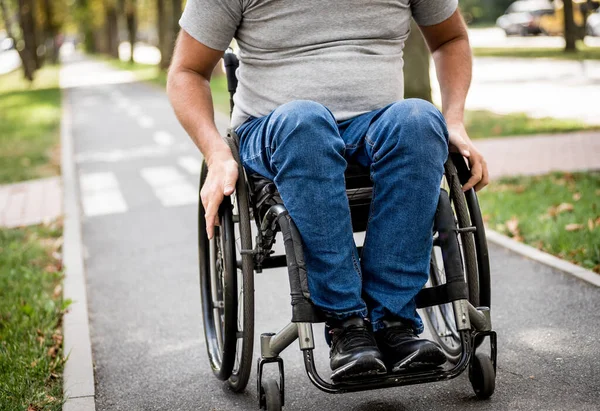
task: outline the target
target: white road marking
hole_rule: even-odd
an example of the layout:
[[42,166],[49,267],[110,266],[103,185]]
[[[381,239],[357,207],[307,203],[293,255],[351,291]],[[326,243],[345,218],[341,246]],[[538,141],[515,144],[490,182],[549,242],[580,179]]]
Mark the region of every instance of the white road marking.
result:
[[155,123],[153,118],[150,117],[146,115],[141,115],[141,116],[137,118],[138,123],[140,127],[148,129],[153,127]]
[[140,106],[133,104],[131,104],[127,106],[127,112],[130,116],[135,117],[141,115],[142,111]]
[[168,207],[179,206],[183,205],[196,204],[198,200],[198,190],[184,178],[186,177],[173,167],[151,167],[141,169],[141,176],[151,187],[163,206]]
[[87,217],[113,214],[126,212],[128,208],[119,188],[118,182],[114,174],[110,172],[95,172],[97,173],[81,174],[80,178],[81,196],[84,213]]
[[195,176],[199,175],[201,168],[201,162],[197,158],[190,156],[185,156],[178,158],[177,162],[179,166],[186,170],[189,173]]
[[164,146],[169,146],[173,144],[174,142],[174,138],[170,133],[160,130],[162,131],[157,131],[155,132],[153,137],[155,142],[159,145]]
[[117,107],[118,108],[122,110],[127,110],[130,104],[130,102],[125,98],[121,98],[123,99],[119,99],[116,101]]
[[94,151],[77,153],[74,160],[78,163],[103,162],[113,162],[126,161],[139,158],[150,158],[163,157],[175,153],[188,153],[195,148],[190,142],[185,141],[169,147],[159,146],[155,144],[145,146],[141,146],[128,149],[119,149],[107,151]]

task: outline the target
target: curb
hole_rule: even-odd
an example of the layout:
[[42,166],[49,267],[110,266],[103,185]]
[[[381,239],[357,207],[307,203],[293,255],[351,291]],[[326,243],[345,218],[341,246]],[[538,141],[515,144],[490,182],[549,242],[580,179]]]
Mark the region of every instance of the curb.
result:
[[508,249],[523,256],[576,277],[596,287],[600,287],[600,275],[594,272],[581,267],[539,250],[531,246],[518,242],[508,237],[493,230],[486,228],[486,236],[488,241]]
[[71,114],[67,93],[64,89],[62,95],[61,142],[61,164],[64,200],[63,259],[63,264],[65,268],[64,289],[63,298],[72,300],[70,307],[63,317],[64,353],[67,358],[63,374],[63,392],[65,400],[62,411],[95,411],[95,391],[91,343],[89,327],[81,230],[80,213],[73,146]]

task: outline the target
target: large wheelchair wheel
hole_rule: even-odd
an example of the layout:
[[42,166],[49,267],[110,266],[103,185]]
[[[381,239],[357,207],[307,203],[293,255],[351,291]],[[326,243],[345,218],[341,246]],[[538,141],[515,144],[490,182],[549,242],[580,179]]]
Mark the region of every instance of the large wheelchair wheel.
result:
[[[207,238],[203,204],[199,202],[198,226],[200,281],[205,336],[210,364],[216,377],[226,381],[234,391],[243,391],[247,385],[251,369],[252,359],[254,324],[254,306],[253,263],[251,255],[241,253],[242,249],[252,249],[247,191],[244,176],[240,174],[235,193],[230,197],[226,197],[220,207],[218,212],[220,225],[215,228],[215,234],[212,240]],[[200,178],[200,187],[202,187],[208,171],[203,161]]]
[[246,387],[249,379],[252,366],[252,361],[254,337],[254,264],[252,255],[242,252],[242,250],[252,250],[252,239],[250,210],[247,181],[242,167],[240,167],[238,180],[236,186],[236,191],[233,197],[233,217],[235,225],[235,231],[236,258],[238,263],[237,276],[237,291],[238,311],[236,329],[237,340],[234,365],[228,382],[232,390],[236,392],[243,391]]
[[[469,297],[469,302],[476,307],[481,306],[490,307],[490,280],[489,263],[485,230],[476,195],[473,189],[463,193],[461,182],[459,178],[457,167],[467,167],[462,157],[450,157],[445,166],[445,174],[442,188],[448,190],[456,225],[460,232],[457,236],[464,274],[468,285]],[[460,358],[462,342],[456,326],[452,304],[444,304],[439,306],[427,307],[425,311],[427,321],[434,339],[438,342],[451,362],[456,362]],[[443,251],[435,241],[431,256],[429,286],[436,286],[445,283],[446,279],[442,257]],[[479,339],[475,344],[481,344]],[[457,165],[458,160],[463,162]]]

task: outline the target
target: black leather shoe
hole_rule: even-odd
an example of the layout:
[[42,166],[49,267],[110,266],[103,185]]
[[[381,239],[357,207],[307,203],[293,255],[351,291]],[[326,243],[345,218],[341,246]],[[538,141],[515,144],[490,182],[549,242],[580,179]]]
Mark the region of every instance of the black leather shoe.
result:
[[416,371],[433,369],[446,363],[446,357],[441,348],[435,343],[426,339],[419,339],[413,328],[399,321],[384,321],[385,328],[376,332],[375,337],[388,369],[393,373],[407,371]]
[[378,348],[375,340],[371,332],[367,327],[363,319],[357,317],[353,317],[339,322],[327,322],[331,329],[330,333],[332,340],[330,354],[330,365],[333,372],[331,378],[333,382],[338,382],[383,374],[387,372],[382,356]]

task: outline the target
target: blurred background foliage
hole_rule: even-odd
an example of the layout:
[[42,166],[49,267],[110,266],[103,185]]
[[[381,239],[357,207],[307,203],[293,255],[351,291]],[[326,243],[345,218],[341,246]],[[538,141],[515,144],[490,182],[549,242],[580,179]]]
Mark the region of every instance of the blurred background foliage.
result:
[[481,24],[488,24],[492,25],[499,16],[503,14],[510,4],[514,2],[514,0],[459,0],[459,5],[463,13],[463,15],[467,23],[476,25]]

